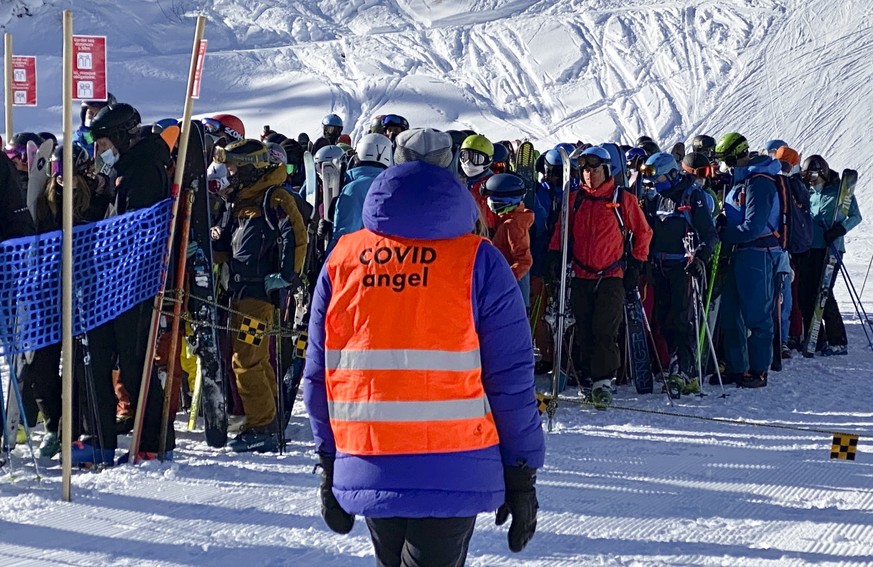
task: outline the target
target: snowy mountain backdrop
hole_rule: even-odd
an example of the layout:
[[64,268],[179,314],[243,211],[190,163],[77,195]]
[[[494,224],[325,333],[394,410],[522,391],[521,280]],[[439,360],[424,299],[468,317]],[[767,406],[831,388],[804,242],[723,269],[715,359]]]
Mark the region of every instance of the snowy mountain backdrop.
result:
[[[236,112],[254,137],[265,123],[287,134],[318,133],[321,115],[337,111],[356,140],[374,114],[399,113],[416,126],[475,129],[494,139],[530,137],[542,150],[560,141],[630,141],[647,133],[668,146],[698,134],[741,130],[755,147],[778,136],[806,155],[819,152],[836,168],[853,167],[862,174],[857,193],[862,213],[873,217],[873,194],[868,190],[871,118],[873,114],[873,4],[868,0],[509,0],[0,0],[0,24],[13,34],[15,54],[38,56],[40,107],[15,109],[16,130],[61,130],[61,11],[73,9],[75,33],[108,36],[110,90],[121,100],[135,104],[147,121],[181,114],[196,13],[206,15],[209,46],[197,114]],[[873,432],[871,355],[848,301],[841,301],[850,335],[851,355],[837,359],[791,360],[764,390],[684,398],[672,409],[662,395],[637,396],[629,386],[619,389],[615,403],[633,409],[598,412],[565,402],[559,409],[557,430],[547,436],[547,466],[539,473],[540,523],[536,537],[521,555],[507,552],[505,531],[483,514],[470,546],[470,565],[873,565],[873,498],[870,436]],[[333,536],[321,522],[315,494],[311,437],[303,408],[298,406],[288,432],[292,444],[286,456],[238,455],[207,448],[201,433],[186,433],[180,416],[176,462],[75,474],[72,505],[59,502],[60,468],[44,469],[42,482],[34,480],[23,448],[16,449],[14,482],[0,484],[0,565],[372,565],[373,559],[363,521],[346,537]],[[871,251],[873,235],[868,220],[848,236],[849,264],[859,286]],[[862,435],[856,463],[829,461],[830,436],[805,429],[858,432]],[[664,412],[794,427],[789,429],[750,427],[651,412]]]

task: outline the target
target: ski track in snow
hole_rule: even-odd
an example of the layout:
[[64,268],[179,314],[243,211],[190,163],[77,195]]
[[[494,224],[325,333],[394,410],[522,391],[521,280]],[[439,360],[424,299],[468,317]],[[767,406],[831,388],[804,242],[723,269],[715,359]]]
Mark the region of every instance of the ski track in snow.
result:
[[[15,53],[38,55],[40,108],[16,108],[16,123],[37,131],[60,129],[60,9],[74,8],[76,33],[108,35],[110,91],[136,104],[147,121],[180,113],[195,13],[207,14],[208,52],[198,113],[237,112],[254,136],[265,123],[290,135],[318,132],[318,118],[331,110],[343,115],[354,140],[375,114],[400,113],[414,125],[478,129],[496,140],[528,136],[543,149],[561,140],[632,140],[645,132],[667,147],[701,132],[743,131],[754,147],[778,135],[804,154],[823,153],[835,168],[863,168],[869,118],[873,113],[873,9],[866,0],[807,2],[800,0],[666,0],[656,5],[644,0],[442,0],[320,0],[156,0],[138,3],[134,13],[111,0],[15,0],[0,10],[0,20],[15,36]],[[873,358],[840,280],[835,288],[850,331],[851,355],[834,359],[793,360],[761,391],[729,389],[727,399],[705,384],[706,397],[684,397],[672,409],[662,394],[639,396],[623,385],[616,396],[617,407],[602,413],[569,401],[560,404],[555,431],[547,435],[547,461],[539,476],[540,517],[537,535],[523,554],[508,553],[505,527],[494,527],[492,514],[480,517],[467,564],[476,566],[631,565],[873,565],[873,469],[869,439],[873,431]],[[309,425],[298,402],[286,456],[239,455],[207,448],[200,432],[187,433],[180,415],[176,461],[74,474],[73,503],[60,502],[60,467],[47,468],[37,483],[26,449],[18,446],[0,488],[0,565],[372,565],[371,544],[361,518],[350,536],[333,536],[320,520]],[[669,413],[861,434],[857,462],[831,461],[829,434],[691,419]],[[867,222],[850,234],[847,261],[860,290],[873,242]],[[873,196],[861,186],[857,194],[862,213],[873,211]]]

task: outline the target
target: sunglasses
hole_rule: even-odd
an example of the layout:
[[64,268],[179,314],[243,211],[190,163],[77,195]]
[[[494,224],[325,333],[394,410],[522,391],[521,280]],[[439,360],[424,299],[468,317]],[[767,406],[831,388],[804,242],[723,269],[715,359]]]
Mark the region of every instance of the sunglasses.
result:
[[582,169],[596,169],[608,163],[600,157],[596,155],[590,154],[586,154],[578,157],[579,164]]
[[459,156],[460,161],[473,164],[477,166],[486,165],[490,159],[486,154],[475,150],[464,149],[460,151]]
[[21,161],[27,162],[27,156],[26,147],[17,146],[12,148],[6,147],[4,151],[8,158],[13,159],[17,158],[23,160]]

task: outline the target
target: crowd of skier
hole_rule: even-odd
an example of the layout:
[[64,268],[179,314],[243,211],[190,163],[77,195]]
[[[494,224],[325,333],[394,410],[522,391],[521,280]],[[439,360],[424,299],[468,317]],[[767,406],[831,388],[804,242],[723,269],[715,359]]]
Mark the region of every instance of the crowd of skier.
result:
[[[201,120],[211,140],[208,180],[213,209],[212,258],[221,269],[219,298],[231,309],[227,324],[235,330],[247,319],[271,322],[278,302],[292,305],[285,322],[292,325],[296,291],[313,287],[322,266],[342,238],[364,228],[364,202],[373,183],[398,165],[419,160],[448,170],[471,194],[479,208],[475,232],[490,239],[510,267],[528,312],[538,374],[555,373],[598,405],[608,404],[615,385],[630,376],[624,306],[637,297],[645,309],[651,369],[661,387],[676,395],[697,393],[702,380],[751,388],[766,386],[774,358],[790,358],[795,351],[829,356],[847,353],[847,336],[831,292],[821,314],[824,331],[810,350],[807,346],[829,251],[844,253],[843,235],[862,220],[853,196],[845,216],[838,209],[841,175],[820,155],[801,156],[783,140],[768,140],[756,151],[739,133],[694,136],[689,153],[680,142],[665,152],[653,138],[641,136],[634,145],[567,143],[522,156],[520,140],[499,142],[472,131],[413,128],[401,115],[378,115],[354,146],[338,114],[324,116],[321,134],[314,142],[304,132],[292,138],[265,126],[259,137],[246,137],[246,128],[236,116],[221,114]],[[77,224],[151,206],[168,196],[178,141],[161,135],[172,120],[144,126],[135,107],[112,99],[82,103],[81,123],[74,138],[74,216]],[[141,370],[151,347],[145,343],[153,303],[145,302],[88,334],[97,410],[77,414],[75,463],[114,462],[117,435],[131,431]],[[282,368],[276,368],[272,343],[228,340],[227,367],[233,370],[226,394],[232,427],[241,431],[229,446],[236,451],[278,451]],[[48,179],[31,219],[25,204],[34,148],[55,137],[45,133],[19,133],[5,144],[3,183],[3,239],[60,229],[62,146],[54,147]],[[25,419],[35,426],[38,410],[47,429],[39,453],[49,459],[59,452],[60,395],[59,344],[22,358],[17,365],[25,390]],[[159,446],[161,387],[155,372],[144,414],[143,458],[154,458]],[[564,317],[565,370],[555,370],[555,321]],[[321,171],[326,162],[339,169],[339,185],[325,203]],[[427,279],[426,265],[423,274],[373,281],[398,291]],[[198,366],[186,347],[180,349],[180,374],[193,376]],[[718,356],[708,360],[703,327],[709,327]],[[312,155],[316,178],[307,191],[306,155]],[[563,281],[570,312],[556,312]],[[183,379],[182,405],[187,408],[194,385]],[[438,207],[425,214],[451,222]],[[171,354],[159,351],[158,368]],[[173,450],[171,427],[165,445]],[[562,230],[564,206],[568,226]],[[92,447],[99,432],[100,449]]]

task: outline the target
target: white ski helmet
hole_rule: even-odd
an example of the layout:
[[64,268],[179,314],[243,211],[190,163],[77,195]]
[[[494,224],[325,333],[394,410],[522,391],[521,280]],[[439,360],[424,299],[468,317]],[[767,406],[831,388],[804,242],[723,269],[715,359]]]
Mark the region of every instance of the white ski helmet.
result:
[[362,137],[358,142],[355,148],[358,163],[363,162],[368,162],[377,163],[387,167],[394,165],[392,143],[389,138],[382,134],[376,133],[370,133]]

